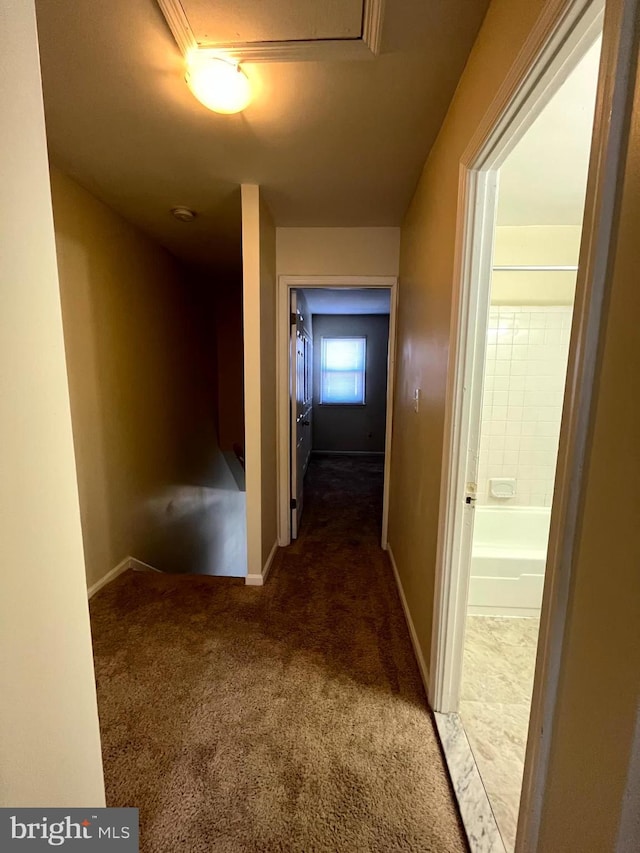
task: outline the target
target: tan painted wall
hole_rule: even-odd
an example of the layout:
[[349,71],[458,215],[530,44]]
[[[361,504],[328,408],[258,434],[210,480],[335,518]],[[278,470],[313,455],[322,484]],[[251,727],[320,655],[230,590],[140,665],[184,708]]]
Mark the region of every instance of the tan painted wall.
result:
[[[640,289],[637,278],[640,267],[640,74],[637,83],[604,341],[600,363],[592,436],[586,463],[586,486],[577,551],[574,558],[573,584],[561,674],[547,790],[543,810],[540,850],[556,853],[602,853],[615,850],[625,853],[638,850],[639,840],[631,820],[616,846],[629,761],[640,705],[640,499],[638,489],[640,470],[640,420],[638,322],[640,315]],[[636,766],[636,785],[640,767]]]
[[[425,660],[430,660],[446,384],[447,377],[457,208],[459,163],[463,152],[515,58],[543,5],[542,0],[494,0],[488,11],[444,123],[428,159],[402,227],[394,420],[394,441],[392,446],[389,539]],[[414,389],[421,388],[420,413],[413,412]]]
[[[198,292],[176,260],[65,175],[53,169],[52,184],[58,258],[88,585],[93,584],[129,555],[167,571],[218,571],[223,567],[210,564],[212,519],[209,497],[204,487],[216,473],[214,318],[202,310]],[[229,494],[229,510],[238,515],[236,496]],[[244,574],[241,565],[224,573]],[[233,522],[242,528],[245,519],[239,517]],[[226,496],[229,489],[223,485],[219,495]],[[220,498],[220,513],[228,505]]]
[[261,379],[261,406],[262,440],[261,453],[262,477],[262,566],[266,564],[277,537],[277,507],[278,503],[277,484],[276,379],[276,315],[277,293],[276,260],[276,230],[269,210],[264,200],[260,198],[260,295],[261,335],[260,339],[261,355],[260,373]]
[[58,282],[34,8],[33,0],[3,0],[0,16],[0,160],[2,171],[0,186],[0,574],[0,806],[100,807],[105,803],[91,643]]
[[275,335],[276,301],[275,230],[269,210],[260,196],[260,188],[256,185],[244,184],[242,188],[243,293],[244,327],[246,483],[247,495],[247,539],[248,573],[255,578],[260,576],[277,537],[276,355]]
[[[497,226],[494,247],[494,265],[577,265],[580,245],[581,226]],[[507,305],[572,305],[575,291],[576,271],[549,271],[494,271],[491,288],[491,303]]]
[[332,228],[292,228],[279,227],[276,231],[277,269],[279,275],[398,275],[400,228],[390,227]]
[[260,335],[261,309],[260,296],[260,208],[259,187],[255,185],[241,185],[242,209],[243,300],[244,366],[245,377],[244,386],[245,428],[245,443],[247,568],[248,574],[258,576],[262,571],[262,468],[261,457],[262,437],[260,365],[261,358]]

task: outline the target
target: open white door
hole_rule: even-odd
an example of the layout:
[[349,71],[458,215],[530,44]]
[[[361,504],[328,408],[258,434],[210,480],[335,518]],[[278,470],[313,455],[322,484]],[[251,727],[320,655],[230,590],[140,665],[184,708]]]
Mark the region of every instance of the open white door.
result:
[[[475,507],[477,495],[482,415],[482,403],[484,386],[488,315],[491,281],[490,267],[487,262],[478,283],[478,298],[475,317],[470,317],[469,336],[469,359],[466,389],[468,397],[468,420],[464,434],[466,441],[461,447],[461,465],[464,475],[459,484],[458,502],[459,550],[460,575],[468,590],[468,580],[471,570]],[[486,247],[489,262],[492,256],[493,236],[491,233],[489,246]],[[464,634],[464,615],[466,611],[467,603],[465,599],[462,623],[462,630]]]
[[[493,227],[495,220],[495,208],[488,207],[484,233],[486,243],[482,250],[482,260],[477,269],[477,298],[469,317],[468,336],[468,358],[465,381],[467,421],[461,435],[460,458],[461,475],[458,485],[456,521],[459,550],[457,555],[460,583],[465,592],[459,599],[460,610],[456,626],[459,648],[463,648],[473,543],[475,507],[477,497],[483,398],[488,317],[491,282],[491,268],[493,252]],[[458,656],[459,664],[453,691],[453,707],[457,710],[462,671],[462,654]],[[495,193],[492,188],[486,199],[488,205],[495,206]]]
[[459,351],[458,355],[459,371],[458,430],[452,443],[451,468],[448,474],[450,485],[447,510],[450,523],[442,559],[447,562],[452,584],[446,599],[442,600],[444,616],[439,624],[437,641],[434,645],[432,702],[434,710],[445,713],[457,712],[462,673],[463,652],[474,523],[474,511],[477,488],[485,360],[493,258],[493,247],[497,205],[498,171],[474,172],[471,210],[472,214],[470,240],[474,248],[467,273],[467,285],[462,295]]
[[290,364],[291,390],[290,396],[291,406],[291,439],[290,443],[291,457],[291,531],[292,539],[297,538],[304,500],[304,478],[311,453],[312,393],[312,339],[309,331],[310,325],[306,316],[306,309],[303,314],[304,300],[298,298],[296,291],[291,290]]

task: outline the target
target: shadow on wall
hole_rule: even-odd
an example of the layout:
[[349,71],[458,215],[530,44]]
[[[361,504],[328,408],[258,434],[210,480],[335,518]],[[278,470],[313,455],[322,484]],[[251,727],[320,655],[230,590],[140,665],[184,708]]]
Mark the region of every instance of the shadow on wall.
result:
[[[172,388],[165,388],[169,397],[173,391],[174,410],[178,418],[166,440],[176,441],[174,463],[175,476],[171,484],[145,507],[149,520],[148,550],[154,556],[147,562],[168,572],[234,576],[244,576],[246,572],[246,503],[244,473],[233,452],[224,451],[219,436],[225,428],[228,439],[245,430],[241,399],[238,411],[237,397],[219,392],[223,377],[234,374],[228,351],[216,344],[214,325],[219,330],[219,300],[207,276],[196,281],[188,281],[182,291],[184,312],[178,312],[178,337],[180,345]],[[224,316],[231,327],[238,318],[227,311]],[[233,360],[237,373],[237,360]]]
[[218,446],[216,427],[217,368],[215,346],[215,321],[210,293],[211,281],[190,276],[173,258],[64,175],[52,171],[52,189],[67,362],[88,585],[96,583],[128,555],[164,571],[241,576],[246,573],[244,497]]
[[207,479],[201,483],[175,484],[169,487],[153,501],[148,502],[145,509],[150,519],[161,517],[162,521],[150,526],[148,546],[151,564],[167,572],[233,576],[246,575],[245,492],[240,487],[225,456],[216,449],[207,465]]

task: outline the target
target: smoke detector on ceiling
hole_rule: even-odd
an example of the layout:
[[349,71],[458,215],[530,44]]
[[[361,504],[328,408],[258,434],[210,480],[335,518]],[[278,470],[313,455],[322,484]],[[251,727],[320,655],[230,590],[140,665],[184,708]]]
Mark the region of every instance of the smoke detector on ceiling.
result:
[[178,206],[171,209],[172,215],[177,219],[182,222],[189,222],[193,221],[196,217],[197,213],[193,210],[184,206]]

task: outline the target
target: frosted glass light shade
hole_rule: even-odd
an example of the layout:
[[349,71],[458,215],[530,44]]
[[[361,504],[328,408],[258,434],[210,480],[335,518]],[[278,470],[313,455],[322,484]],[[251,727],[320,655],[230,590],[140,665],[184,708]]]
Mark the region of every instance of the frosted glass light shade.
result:
[[246,108],[250,102],[252,96],[250,82],[240,67],[236,64],[223,58],[213,57],[200,57],[196,55],[189,58],[185,78],[192,93],[204,106],[213,111],[224,114],[238,113]]

